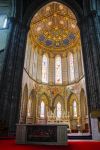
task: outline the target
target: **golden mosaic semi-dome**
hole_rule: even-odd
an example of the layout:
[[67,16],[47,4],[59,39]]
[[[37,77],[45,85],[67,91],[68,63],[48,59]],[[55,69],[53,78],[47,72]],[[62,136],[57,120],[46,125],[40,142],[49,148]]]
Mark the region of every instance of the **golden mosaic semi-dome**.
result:
[[71,49],[80,43],[80,34],[79,29],[77,25],[77,21],[75,16],[71,10],[71,9],[64,5],[60,3],[56,2],[52,2],[46,5],[38,11],[32,19],[30,26],[30,33],[31,41],[33,44],[34,42],[36,46],[40,47],[40,49],[55,53],[60,52],[67,52],[69,48],[70,49]]

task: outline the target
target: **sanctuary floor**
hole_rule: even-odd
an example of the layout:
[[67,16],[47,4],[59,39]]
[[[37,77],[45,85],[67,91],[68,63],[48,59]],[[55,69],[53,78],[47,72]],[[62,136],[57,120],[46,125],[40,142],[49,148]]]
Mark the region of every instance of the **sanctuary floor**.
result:
[[78,141],[69,140],[68,145],[64,146],[52,146],[36,145],[16,145],[16,141],[11,139],[9,140],[0,140],[0,150],[52,150],[50,149],[55,150],[100,150],[100,141],[86,140],[82,141],[84,140],[76,140]]

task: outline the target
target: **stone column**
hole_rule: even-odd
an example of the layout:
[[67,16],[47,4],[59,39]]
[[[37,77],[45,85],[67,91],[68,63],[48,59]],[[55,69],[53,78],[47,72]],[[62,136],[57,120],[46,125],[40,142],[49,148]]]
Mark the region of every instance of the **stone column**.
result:
[[[31,66],[30,60],[32,59],[29,59],[33,56],[31,56],[32,50],[32,48],[30,40],[29,38],[27,44],[26,46],[27,50],[26,48],[25,59],[26,63],[24,64],[26,64],[25,68],[26,66],[25,70],[26,69],[29,74],[30,72],[30,64]],[[28,35],[28,38],[30,37]]]
[[69,60],[69,56],[68,54],[66,59],[67,67],[67,84],[70,84],[70,69]]
[[[4,104],[4,99],[2,97],[3,87],[5,83],[4,82],[4,78],[6,67],[7,60],[9,57],[9,52],[10,54],[9,50],[10,52],[10,46],[12,38],[11,38],[13,34],[12,34],[14,26],[14,18],[10,18],[9,21],[9,36],[7,46],[5,49],[5,58],[4,62],[3,66],[4,64],[2,72],[0,79],[0,120],[4,121],[2,117],[3,108]],[[8,109],[10,106],[11,105],[8,105]]]
[[[93,0],[95,1],[84,1],[84,4],[88,4],[86,5],[85,6],[85,15],[80,25],[81,33],[82,42],[83,50],[84,65],[86,80],[87,93],[88,99],[89,111],[91,115],[91,123],[93,126],[93,118],[96,118],[100,117],[100,59],[100,25],[99,18],[97,14],[97,11],[92,9],[97,1]],[[92,130],[94,139],[98,139],[99,136],[97,137],[96,138],[97,132],[96,130],[95,135],[94,134],[93,127],[92,125]],[[97,123],[96,124],[96,128],[98,128]],[[95,123],[95,119],[94,120],[94,125]]]
[[73,57],[74,61],[74,73],[75,81],[78,81],[79,79],[79,68],[78,64],[79,66],[78,55],[78,50],[77,47],[74,51]]
[[27,63],[28,51],[28,41],[26,44],[26,50],[24,62],[24,67],[27,71]]
[[62,59],[62,84],[66,84],[65,85],[68,83],[67,70],[67,61],[66,56],[63,56]]
[[82,59],[81,61],[82,57],[81,59],[81,53],[80,49],[78,49],[77,56],[78,66],[78,70],[79,78],[83,77],[82,76]]
[[40,84],[42,80],[42,54],[40,50],[38,53],[38,55],[37,68],[37,80]]
[[81,71],[83,77],[84,75],[84,66],[83,59],[82,46],[79,47],[81,58],[81,64],[82,70],[81,68],[82,73]]
[[15,20],[14,19],[13,27],[12,36],[9,47],[8,48],[5,64],[4,72],[3,77],[2,92],[0,96],[1,100],[3,100],[3,103],[1,111],[2,116],[2,120],[4,120],[7,125],[9,132],[15,132],[16,127],[16,123],[18,122],[20,106],[20,101],[21,87],[22,77],[24,62],[25,50],[25,46],[28,29],[28,28],[23,25]]
[[50,56],[49,63],[49,84],[51,85],[55,83],[55,60],[54,56]]
[[[81,24],[82,28],[82,43],[84,37],[84,44],[82,45],[85,45],[83,49],[83,57],[87,57],[85,56],[84,56],[86,49],[89,50],[85,53],[88,54],[87,58],[89,63],[90,60],[90,64],[89,69],[88,66],[86,66],[85,71],[86,73],[86,67],[87,69],[88,67],[88,72],[92,73],[91,74],[91,85],[90,90],[91,88],[91,94],[89,94],[92,98],[91,110],[100,109],[100,100],[99,102],[100,96],[100,60],[99,62],[100,56],[100,21],[98,13],[98,9],[100,9],[100,2],[97,0],[90,0],[88,1],[84,0],[84,13],[85,15]],[[84,60],[84,62],[85,64],[87,60]],[[98,7],[95,6],[99,5],[98,6]],[[88,33],[83,33],[86,32]]]
[[38,59],[37,61],[38,57],[38,51],[36,46],[34,53],[35,53],[35,58],[34,56],[35,60],[34,59],[35,62],[34,69],[33,73],[34,71],[33,76],[34,80],[38,79],[37,78],[37,63]]
[[11,97],[13,102],[11,103],[13,103],[15,107],[12,107],[12,109],[10,109],[9,127],[9,132],[11,132],[15,131],[16,123],[18,122],[20,109],[20,100],[21,96],[20,98],[21,90],[22,78],[23,70],[24,62],[25,52],[26,38],[28,30],[29,29],[21,24],[18,24],[18,28],[19,28],[21,33],[20,35],[19,42],[15,44],[18,44],[19,45],[16,50],[17,52],[17,54],[15,64],[15,71],[13,67],[12,69],[14,73],[13,76],[13,79],[11,83],[12,90],[11,93]]
[[31,42],[29,47],[30,47],[29,53],[30,53],[28,60],[29,58],[29,65],[27,66],[29,70],[29,72],[28,72],[31,77],[32,77],[33,73],[33,54],[32,47]]
[[97,43],[96,45],[93,39],[95,37],[93,37],[95,33],[95,31],[93,32],[92,30],[94,29],[90,30],[89,28],[91,28],[91,24],[89,24],[89,21],[91,17],[89,16],[85,18],[81,25],[81,32],[83,51],[83,55],[85,68],[87,88],[88,100],[90,107],[90,109],[91,111],[97,109],[99,106],[100,108],[100,104],[99,100],[100,94],[99,95],[100,91],[99,89],[100,83],[99,84],[100,80],[100,76],[98,76],[99,70],[98,65],[96,63],[98,59],[98,57],[96,57],[96,55]]

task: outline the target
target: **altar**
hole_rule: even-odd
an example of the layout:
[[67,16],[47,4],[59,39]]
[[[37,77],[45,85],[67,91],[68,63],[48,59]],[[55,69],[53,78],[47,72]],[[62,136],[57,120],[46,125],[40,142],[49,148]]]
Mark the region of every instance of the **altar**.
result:
[[63,124],[44,124],[42,125],[38,124],[34,125],[30,124],[17,124],[16,137],[16,143],[19,144],[34,144],[51,145],[67,145],[67,139],[68,141],[67,134],[67,125]]

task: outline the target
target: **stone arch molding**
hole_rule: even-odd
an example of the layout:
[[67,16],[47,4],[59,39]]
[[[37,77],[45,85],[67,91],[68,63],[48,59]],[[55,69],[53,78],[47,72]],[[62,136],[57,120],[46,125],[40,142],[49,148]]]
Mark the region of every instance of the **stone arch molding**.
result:
[[41,100],[45,100],[44,101],[48,106],[50,103],[49,98],[47,94],[45,92],[41,94],[40,94],[38,98],[38,103],[42,102],[41,101]]
[[73,1],[67,0],[67,3],[66,0],[49,0],[41,1],[37,0],[37,3],[34,1],[31,3],[26,12],[23,18],[23,24],[27,25],[29,27],[32,17],[44,6],[49,3],[54,2],[58,2],[63,4],[67,6],[72,10],[75,15],[77,19],[77,21],[79,21],[83,15],[83,12],[81,8],[76,1]]
[[57,104],[60,103],[61,105],[61,112],[62,110],[61,117],[62,115],[62,114],[65,110],[65,102],[63,97],[59,94],[57,94],[54,98],[52,104],[52,111],[57,117]]
[[37,98],[36,97],[36,93],[35,89],[32,89],[29,95],[29,97],[31,97],[33,99]]
[[27,105],[27,118],[26,122],[29,123],[34,123],[36,120],[36,105],[37,101],[36,97],[36,93],[34,89],[32,89],[29,95],[29,97]]
[[40,106],[42,101],[43,101],[45,105],[45,109],[46,113],[45,114],[45,118],[47,115],[47,113],[49,109],[50,104],[48,95],[46,93],[42,93],[38,98],[38,115],[40,118]]
[[80,108],[79,110],[80,103],[78,98],[76,94],[72,93],[69,97],[68,99],[67,106],[68,113],[69,113],[71,117],[73,113],[73,112],[72,108],[73,110],[72,106],[74,101],[75,100],[77,104],[77,112],[79,116]]
[[54,98],[52,104],[53,107],[55,108],[58,102],[60,102],[64,110],[65,106],[64,98],[59,94],[57,94]]

